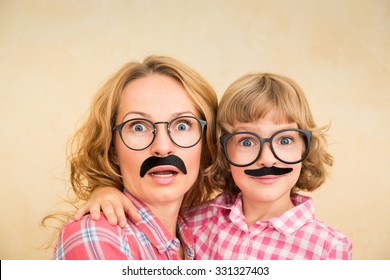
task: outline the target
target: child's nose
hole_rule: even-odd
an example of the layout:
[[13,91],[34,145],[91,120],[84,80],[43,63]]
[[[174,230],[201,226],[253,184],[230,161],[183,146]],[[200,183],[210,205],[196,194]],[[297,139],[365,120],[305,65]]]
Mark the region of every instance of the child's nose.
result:
[[265,142],[262,147],[261,153],[260,156],[258,160],[258,164],[263,166],[270,167],[274,165],[277,161],[273,153],[269,142]]

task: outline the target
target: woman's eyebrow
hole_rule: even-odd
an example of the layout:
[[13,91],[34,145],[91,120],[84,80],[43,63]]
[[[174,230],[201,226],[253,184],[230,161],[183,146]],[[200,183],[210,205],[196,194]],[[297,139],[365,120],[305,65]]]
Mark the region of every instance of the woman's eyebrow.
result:
[[178,112],[173,114],[172,116],[173,118],[181,116],[187,115],[191,114],[190,115],[196,116],[196,114],[190,111],[181,111],[183,112]]
[[123,120],[129,115],[133,115],[131,114],[138,115],[139,115],[147,119],[150,119],[151,117],[152,116],[144,112],[136,111],[130,111],[128,112],[123,116],[122,120]]
[[[126,113],[122,119],[122,121],[129,115],[139,115],[143,117],[144,118],[148,119],[152,119],[152,116],[149,114],[144,112],[138,111],[130,111]],[[195,116],[197,115],[190,111],[180,111],[182,112],[178,112],[171,115],[171,119],[182,116],[186,115],[190,115]]]

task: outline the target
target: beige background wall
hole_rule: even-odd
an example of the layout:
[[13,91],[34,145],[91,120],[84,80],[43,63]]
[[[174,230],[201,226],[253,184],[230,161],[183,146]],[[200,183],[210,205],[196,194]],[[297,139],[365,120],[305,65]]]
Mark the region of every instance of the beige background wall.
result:
[[307,95],[318,124],[331,123],[330,148],[335,157],[335,164],[328,182],[313,194],[319,217],[348,235],[354,243],[354,259],[390,259],[390,186],[388,178],[390,165],[390,0],[273,1],[261,0],[202,0],[198,1],[168,0],[160,1],[142,0],[136,1],[0,0],[0,227],[0,259],[48,259],[51,252],[36,249],[48,236],[49,232],[39,227],[39,220],[66,197],[68,173],[66,165],[65,150],[67,140],[85,114],[95,90],[114,71],[129,60],[141,60],[144,56],[155,53],[174,56],[201,72],[215,87],[220,95],[233,80],[250,71],[274,71],[290,76],[301,84]]

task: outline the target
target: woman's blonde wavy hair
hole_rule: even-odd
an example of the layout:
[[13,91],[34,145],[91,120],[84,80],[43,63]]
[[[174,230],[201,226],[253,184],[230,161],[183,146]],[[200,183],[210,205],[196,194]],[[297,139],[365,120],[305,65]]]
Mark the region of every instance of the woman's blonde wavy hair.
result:
[[[262,118],[271,111],[275,111],[277,117],[276,121],[279,122],[297,123],[299,129],[312,130],[312,138],[309,155],[303,162],[300,176],[296,184],[292,189],[292,193],[302,190],[307,191],[312,191],[318,188],[325,180],[328,172],[328,168],[333,165],[333,157],[326,151],[327,147],[326,132],[329,126],[319,127],[315,124],[312,114],[305,96],[300,87],[292,80],[286,77],[270,73],[254,73],[245,75],[234,82],[228,87],[221,100],[219,106],[217,118],[217,139],[224,134],[233,132],[233,124],[236,122],[255,122]],[[209,168],[207,172],[210,184],[214,185],[217,189],[225,193],[236,194],[240,191],[234,182],[231,174],[229,171],[229,164],[226,159],[223,152],[222,145],[218,145],[217,152],[217,159]]]
[[215,127],[217,107],[217,96],[214,90],[202,76],[186,65],[172,58],[163,56],[148,56],[142,63],[134,62],[127,63],[100,88],[92,102],[88,115],[83,125],[79,128],[71,139],[68,147],[70,170],[70,183],[77,198],[71,203],[75,204],[79,201],[88,199],[95,188],[102,186],[111,186],[123,191],[123,186],[119,167],[114,160],[113,130],[117,116],[122,93],[127,84],[137,79],[154,74],[164,75],[172,78],[179,82],[186,91],[199,112],[202,119],[206,120],[207,124],[205,133],[202,143],[202,152],[199,175],[196,182],[186,194],[182,202],[181,214],[189,207],[200,203],[208,199],[212,189],[202,172],[216,159],[215,149],[216,137]]

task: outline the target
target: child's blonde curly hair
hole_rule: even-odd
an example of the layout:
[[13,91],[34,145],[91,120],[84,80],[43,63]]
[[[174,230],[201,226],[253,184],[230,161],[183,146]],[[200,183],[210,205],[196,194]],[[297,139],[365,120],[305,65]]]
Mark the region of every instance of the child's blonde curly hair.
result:
[[[302,190],[307,191],[312,191],[318,188],[325,181],[328,171],[328,167],[332,166],[333,162],[333,156],[327,152],[327,142],[325,133],[328,127],[317,127],[314,121],[312,114],[305,96],[300,87],[292,80],[286,77],[270,73],[255,73],[245,75],[231,84],[224,94],[219,104],[217,118],[217,138],[224,134],[233,132],[233,126],[235,122],[255,122],[262,118],[271,111],[276,112],[276,122],[297,123],[298,128],[312,131],[312,137],[309,154],[302,164],[301,174],[296,184],[292,189],[292,193]],[[229,164],[224,155],[222,145],[219,145],[217,149],[217,158],[207,171],[208,177],[211,184],[224,193],[236,194],[240,191],[235,184],[229,169]]]

